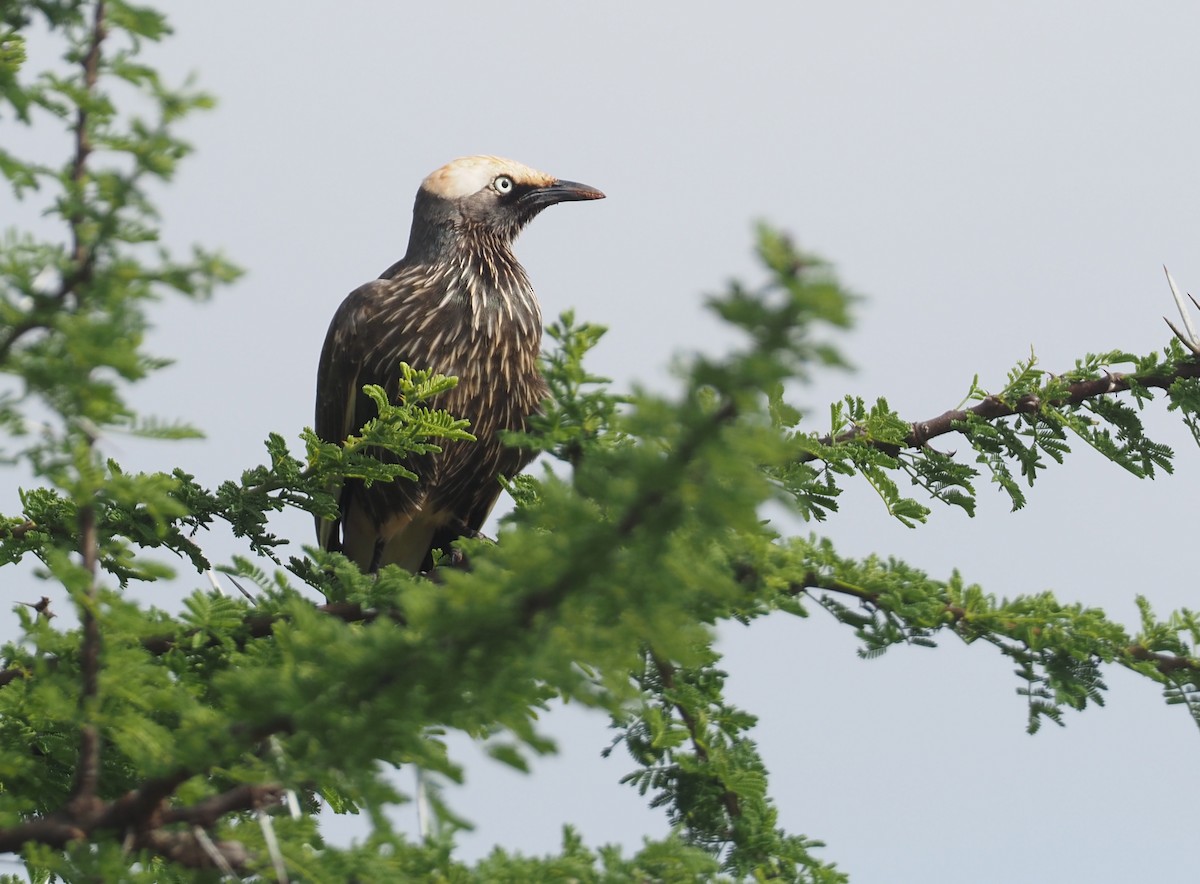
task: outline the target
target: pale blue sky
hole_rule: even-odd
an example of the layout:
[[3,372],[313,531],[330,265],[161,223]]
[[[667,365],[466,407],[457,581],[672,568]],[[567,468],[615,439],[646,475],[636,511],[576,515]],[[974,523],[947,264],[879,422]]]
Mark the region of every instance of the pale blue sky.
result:
[[[549,317],[567,308],[612,328],[591,365],[600,374],[664,386],[673,353],[719,349],[729,340],[700,306],[729,277],[758,278],[750,252],[752,221],[767,218],[834,262],[847,283],[866,296],[844,348],[860,369],[801,392],[818,417],[842,393],[886,397],[915,421],[958,405],[976,373],[993,389],[1032,346],[1048,369],[1067,368],[1087,350],[1150,351],[1169,338],[1160,316],[1173,310],[1159,265],[1167,262],[1184,287],[1200,290],[1200,173],[1197,169],[1200,7],[1190,4],[952,2],[792,3],[621,5],[362,2],[342,5],[216,0],[168,4],[179,35],[150,56],[175,78],[193,71],[222,104],[186,127],[198,151],[161,200],[170,242],[222,246],[249,274],[209,306],[164,304],[153,344],[179,363],[143,388],[142,403],[205,428],[207,442],[152,449],[136,467],[183,465],[213,484],[259,461],[269,430],[292,436],[310,422],[316,357],[339,299],[404,253],[414,190],[427,172],[459,154],[496,153],[603,189],[608,200],[547,211],[517,245]],[[1113,670],[1107,705],[1028,738],[1011,665],[985,647],[898,650],[870,663],[856,659],[854,637],[819,614],[723,630],[731,698],[761,717],[758,732],[784,828],[819,838],[856,884],[1161,880],[1192,873],[1200,735],[1184,711],[1165,707],[1152,684]],[[1051,589],[1133,624],[1135,593],[1147,594],[1161,610],[1195,604],[1193,503],[1200,453],[1158,406],[1148,421],[1180,452],[1174,479],[1141,483],[1085,451],[1045,478],[1020,514],[985,487],[977,519],[942,510],[916,532],[889,521],[869,489],[857,488],[824,531],[845,554],[893,554],[942,578],[955,568],[1000,596]],[[546,720],[565,750],[524,778],[479,761],[452,805],[480,826],[465,846],[475,856],[497,842],[535,852],[555,847],[562,821],[578,823],[588,841],[633,845],[667,827],[620,778],[625,759],[598,760],[610,736],[602,718],[570,709]],[[278,523],[298,544],[311,542],[311,522],[298,516]],[[214,555],[236,547],[213,537]]]

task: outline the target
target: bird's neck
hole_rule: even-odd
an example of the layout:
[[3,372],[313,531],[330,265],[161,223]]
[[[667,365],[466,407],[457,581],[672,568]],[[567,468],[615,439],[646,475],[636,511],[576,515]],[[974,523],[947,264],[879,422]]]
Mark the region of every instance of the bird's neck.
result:
[[541,312],[527,275],[512,252],[511,239],[490,229],[455,226],[415,226],[407,254],[399,266],[426,268],[424,272],[436,278],[449,296],[440,306],[459,311],[459,327],[472,336],[513,334],[538,342],[541,336]]
[[451,264],[485,282],[505,283],[505,276],[515,276],[527,284],[524,272],[511,249],[511,238],[489,228],[444,224],[414,224],[404,260],[405,264],[433,266]]
[[432,196],[423,189],[418,194],[413,209],[413,218],[405,261],[411,264],[435,265],[450,260],[461,260],[464,253],[489,257],[502,264],[517,264],[511,252],[511,243],[520,230],[520,225],[507,229],[470,222],[454,203]]

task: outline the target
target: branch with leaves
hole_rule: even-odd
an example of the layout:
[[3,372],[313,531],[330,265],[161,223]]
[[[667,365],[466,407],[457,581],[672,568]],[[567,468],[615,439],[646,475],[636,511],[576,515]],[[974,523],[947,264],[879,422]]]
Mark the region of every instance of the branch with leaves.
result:
[[[508,439],[558,462],[507,483],[518,509],[502,521],[496,541],[461,540],[469,567],[442,567],[429,579],[390,568],[370,577],[339,555],[304,549],[290,555],[271,518],[285,508],[331,517],[341,480],[415,481],[402,456],[470,435],[467,424],[427,404],[455,381],[405,367],[399,397],[368,387],[380,416],[338,445],[301,433],[297,455],[280,433],[267,439],[267,461],[210,490],[182,471],[143,474],[99,456],[96,440],[118,431],[170,439],[195,433],[132,413],[125,389],[165,362],[141,350],[150,301],[162,293],[202,298],[237,272],[216,254],[200,250],[181,262],[160,251],[148,183],[167,179],[189,148],[173,135],[177,120],[212,103],[205,95],[170,89],[136,57],[139,45],[168,34],[160,14],[116,0],[11,4],[0,15],[0,110],[25,124],[62,126],[67,160],[58,168],[0,151],[0,171],[22,199],[40,198],[63,230],[61,243],[8,232],[0,243],[0,369],[21,383],[0,398],[6,455],[29,466],[42,485],[22,491],[22,512],[0,521],[0,566],[34,558],[47,588],[16,608],[19,637],[0,652],[0,850],[17,851],[40,879],[186,881],[200,868],[279,880],[542,879],[702,881],[723,874],[829,884],[846,880],[812,839],[781,830],[749,714],[728,704],[713,640],[719,624],[787,613],[805,617],[814,602],[858,635],[868,658],[898,644],[932,645],[942,634],[993,647],[1016,663],[1032,729],[1104,700],[1103,668],[1115,664],[1144,675],[1200,720],[1200,625],[1188,610],[1159,617],[1144,598],[1136,633],[1098,611],[1037,592],[1000,601],[956,574],[942,581],[893,558],[847,559],[821,537],[791,537],[761,518],[769,502],[813,522],[836,510],[846,482],[867,481],[893,516],[916,528],[940,502],[974,512],[977,477],[987,475],[1020,507],[1030,486],[1079,439],[1141,478],[1170,472],[1174,452],[1146,435],[1138,414],[1161,392],[1195,435],[1200,404],[1194,336],[1147,357],[1119,352],[1088,356],[1059,376],[1022,361],[996,392],[973,382],[963,403],[928,421],[910,423],[879,399],[838,401],[821,427],[784,396],[817,372],[847,365],[827,332],[848,328],[853,301],[827,265],[765,226],[756,237],[764,284],[733,284],[708,306],[740,333],[741,348],[680,363],[680,394],[615,393],[585,365],[603,330],[562,316],[543,366],[553,396],[528,432]],[[436,782],[462,778],[443,734],[469,733],[499,762],[523,769],[532,755],[554,751],[538,724],[555,697],[609,713],[636,768],[624,779],[662,809],[674,832],[631,855],[591,849],[568,827],[560,855],[530,860],[501,850],[470,868],[452,857],[459,816],[432,790],[440,835],[417,844],[392,830],[387,813],[408,798],[383,771],[417,766]],[[24,33],[35,17],[63,42],[73,73],[26,78]],[[175,577],[147,552],[171,549],[192,588],[172,611],[132,601],[122,590]],[[322,841],[317,811],[364,814],[371,831],[364,843],[338,850]],[[247,553],[220,564],[203,553],[203,531],[226,522]],[[150,124],[118,113],[113,85],[132,86],[158,113]],[[249,588],[242,597],[226,596],[207,582],[213,567]],[[955,432],[967,457],[937,451],[932,442]],[[51,605],[71,608],[79,626],[51,618]]]

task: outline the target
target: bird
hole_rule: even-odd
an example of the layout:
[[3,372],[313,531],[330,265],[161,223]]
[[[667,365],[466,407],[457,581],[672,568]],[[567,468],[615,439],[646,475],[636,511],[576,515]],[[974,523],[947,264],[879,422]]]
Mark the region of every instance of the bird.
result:
[[[380,385],[394,400],[397,394],[401,363],[459,379],[457,385],[428,403],[468,422],[475,441],[440,441],[441,451],[409,456],[401,462],[419,478],[366,484],[346,478],[336,490],[340,510],[337,519],[316,518],[320,548],[340,552],[370,574],[391,563],[415,573],[431,569],[434,549],[446,550],[455,539],[478,532],[500,496],[500,477],[512,478],[532,460],[532,453],[502,443],[501,432],[525,430],[549,393],[538,364],[542,333],[541,308],[526,273],[511,249],[520,231],[545,208],[562,202],[604,199],[605,194],[591,186],[558,178],[509,159],[484,155],[458,158],[427,175],[416,193],[407,253],[377,278],[353,290],[340,304],[329,326],[318,365],[314,432],[322,440],[339,444],[377,414],[375,405],[361,390],[368,384]],[[401,458],[383,450],[375,455],[393,463]]]

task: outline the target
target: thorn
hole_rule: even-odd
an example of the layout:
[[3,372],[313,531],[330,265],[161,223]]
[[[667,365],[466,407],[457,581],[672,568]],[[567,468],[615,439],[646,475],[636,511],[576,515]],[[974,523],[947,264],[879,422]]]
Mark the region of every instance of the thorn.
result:
[[257,816],[272,863],[278,884],[288,884],[289,880],[287,874],[286,866],[274,830],[270,816],[260,808],[257,812]]
[[227,875],[236,877],[236,873],[226,858],[220,851],[205,831],[198,825],[193,827],[193,834],[199,844],[206,854],[218,869]]
[[[291,819],[296,820],[301,817],[301,810],[295,789],[287,788],[284,793],[285,805]],[[282,765],[283,755],[282,745],[276,735],[269,738],[269,743],[270,751],[276,762]]]
[[1180,341],[1196,356],[1200,356],[1200,344],[1194,342],[1169,319],[1163,317],[1165,322]]
[[213,569],[210,568],[205,571],[205,575],[208,579],[212,588],[219,594],[223,596],[226,595]]
[[434,819],[431,809],[428,792],[429,788],[424,770],[418,766],[415,770],[416,782],[416,805],[418,820],[418,831],[423,842],[428,843],[434,833]]
[[226,576],[245,597],[252,602],[257,603],[257,599],[240,584],[232,575],[226,574]]
[[[1199,355],[1197,348],[1200,344],[1200,338],[1191,320],[1189,313],[1177,286],[1169,270],[1164,265],[1163,269],[1168,281],[1171,292],[1181,316],[1187,335],[1183,335],[1175,326],[1168,322],[1172,330],[1193,353]],[[1194,304],[1196,299],[1192,299]]]

